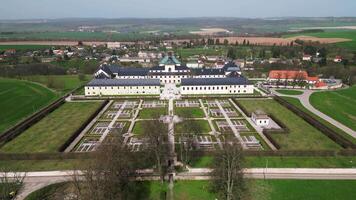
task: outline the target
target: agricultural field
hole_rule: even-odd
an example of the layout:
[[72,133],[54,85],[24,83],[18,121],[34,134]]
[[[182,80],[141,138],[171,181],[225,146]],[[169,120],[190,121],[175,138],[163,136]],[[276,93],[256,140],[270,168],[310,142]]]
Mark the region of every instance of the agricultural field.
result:
[[0,148],[0,152],[17,153],[23,153],[56,152],[66,141],[100,106],[102,102],[78,102],[74,103],[66,103],[58,108],[54,111],[22,133],[17,137],[4,145],[4,146]]
[[21,120],[27,117],[41,108],[55,100],[58,96],[55,92],[41,85],[31,82],[13,79],[6,79],[0,78],[0,107],[1,111],[0,116],[0,134],[7,129]]
[[[304,33],[301,35],[306,36],[307,36],[325,39],[326,38],[340,38],[352,40],[350,41],[340,42],[336,43],[336,46],[349,49],[352,50],[356,50],[356,30],[326,30],[325,32],[313,33]],[[289,35],[285,35],[284,37],[292,38],[296,38],[295,39],[301,36],[300,34],[291,34]]]
[[280,145],[282,150],[323,150],[340,149],[341,147],[326,136],[315,128],[289,110],[273,100],[262,100],[254,101],[242,100],[238,100],[241,105],[250,113],[260,109],[268,114],[271,114],[284,123],[290,131],[288,134],[272,134],[272,136]]
[[352,129],[356,131],[356,85],[347,89],[342,90],[334,91],[321,92],[313,93],[310,98],[310,102],[314,107],[320,111]]
[[52,46],[48,45],[1,45],[0,43],[0,51],[3,51],[9,49],[22,50],[20,51],[25,50],[37,50],[49,48]]
[[44,85],[47,87],[56,91],[61,95],[65,95],[64,94],[73,90],[89,81],[91,77],[90,75],[86,75],[84,80],[80,80],[78,76],[79,75],[51,75],[47,76],[43,75],[32,75],[34,76],[30,76],[20,77],[23,79],[30,81],[39,83]]

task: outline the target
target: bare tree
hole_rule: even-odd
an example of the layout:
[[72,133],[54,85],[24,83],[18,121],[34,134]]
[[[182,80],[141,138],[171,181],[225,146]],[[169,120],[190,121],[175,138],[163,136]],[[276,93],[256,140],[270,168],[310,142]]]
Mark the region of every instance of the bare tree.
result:
[[10,200],[14,198],[17,194],[18,191],[22,188],[24,180],[26,176],[26,174],[18,173],[14,172],[10,172],[6,169],[0,169],[0,199],[3,200]]
[[75,189],[76,196],[80,199],[107,200],[126,199],[128,187],[129,187],[130,179],[135,177],[138,166],[138,160],[135,153],[131,152],[128,146],[123,144],[122,136],[112,136],[103,142],[94,154],[94,159],[89,162],[84,168],[81,175],[74,175],[72,184]]
[[222,199],[231,200],[238,200],[242,199],[246,190],[245,181],[243,177],[243,166],[244,160],[243,151],[239,143],[225,143],[220,151],[218,149],[214,158],[213,166],[213,170],[211,174],[212,178],[212,188]]
[[159,113],[152,114],[154,115],[155,120],[151,121],[143,121],[143,129],[145,130],[144,134],[147,140],[146,149],[147,156],[151,158],[155,161],[155,168],[159,174],[160,176],[161,183],[163,183],[168,169],[168,153],[169,149],[167,139],[167,128],[163,123],[158,120],[159,118]]
[[200,124],[190,118],[193,118],[192,112],[189,110],[183,110],[182,115],[186,117],[185,118],[182,129],[186,132],[182,134],[182,135],[180,143],[180,154],[181,160],[184,165],[186,165],[190,162],[191,158],[191,153],[195,148],[196,150],[196,137],[200,132],[201,128],[202,130],[201,124]]

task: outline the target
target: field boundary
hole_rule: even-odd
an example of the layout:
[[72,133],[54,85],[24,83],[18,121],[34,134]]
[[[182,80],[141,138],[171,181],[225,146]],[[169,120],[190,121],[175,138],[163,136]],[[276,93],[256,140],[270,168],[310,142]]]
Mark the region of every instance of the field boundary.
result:
[[42,119],[50,113],[52,112],[63,104],[65,103],[65,99],[72,93],[80,89],[83,85],[82,85],[69,92],[53,102],[45,107],[39,110],[23,120],[19,122],[15,125],[4,132],[0,135],[0,147],[1,147],[6,143],[12,140],[18,136],[27,129]]

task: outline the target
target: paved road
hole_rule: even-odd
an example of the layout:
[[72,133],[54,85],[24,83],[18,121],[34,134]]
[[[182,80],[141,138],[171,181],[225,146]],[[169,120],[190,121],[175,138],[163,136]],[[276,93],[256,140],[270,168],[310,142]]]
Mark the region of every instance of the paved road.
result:
[[277,89],[271,89],[271,91],[275,94],[279,96],[285,96],[289,97],[298,98],[303,106],[307,109],[313,113],[317,115],[323,119],[327,121],[338,128],[342,130],[351,136],[355,138],[356,138],[356,131],[355,131],[348,127],[337,121],[325,114],[321,112],[315,108],[310,104],[309,99],[312,93],[316,92],[317,91],[309,90],[302,90],[305,92],[301,95],[284,95],[279,93],[275,91]]

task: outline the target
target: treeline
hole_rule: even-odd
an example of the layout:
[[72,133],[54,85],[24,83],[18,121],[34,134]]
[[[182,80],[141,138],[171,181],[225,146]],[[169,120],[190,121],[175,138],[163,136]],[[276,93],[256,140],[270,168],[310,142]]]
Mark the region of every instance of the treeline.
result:
[[12,65],[8,65],[0,66],[0,76],[3,77],[15,77],[19,76],[40,75],[65,75],[67,70],[62,67],[52,65],[50,64],[36,63],[34,64],[26,64]]

